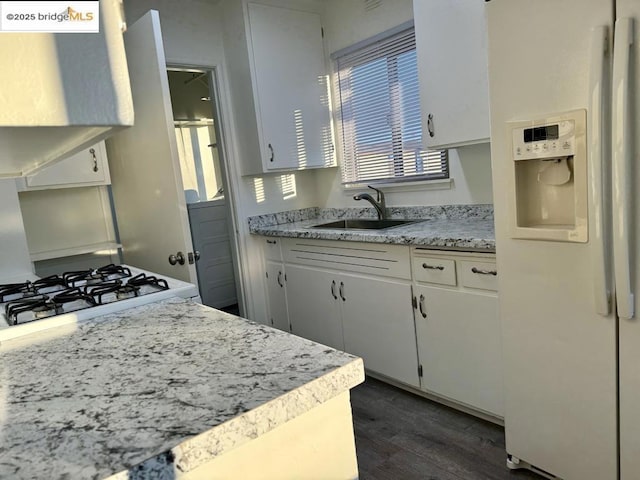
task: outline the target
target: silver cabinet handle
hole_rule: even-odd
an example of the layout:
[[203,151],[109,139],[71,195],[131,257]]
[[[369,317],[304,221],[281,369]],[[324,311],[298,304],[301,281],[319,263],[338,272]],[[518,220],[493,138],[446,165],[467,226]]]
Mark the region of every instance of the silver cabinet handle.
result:
[[336,284],[335,280],[333,280],[331,286],[331,293],[334,299],[337,300],[338,297],[337,296],[335,293],[335,288]]
[[93,170],[94,172],[98,172],[98,166],[96,154],[94,147],[89,150],[90,155],[92,156],[93,164]]
[[277,282],[281,288],[282,286],[283,288],[282,277],[282,271],[279,271],[278,274],[277,278]]
[[497,271],[495,270],[481,270],[475,267],[474,267],[470,270],[475,274],[486,275],[490,275],[497,276]]
[[268,244],[274,245],[278,242],[275,240],[271,240],[267,239],[266,242]]
[[441,265],[439,265],[435,266],[424,263],[423,262],[422,267],[425,269],[438,270],[442,271],[445,267]]
[[272,145],[269,142],[268,147],[270,151],[270,160],[268,161],[273,162],[274,160],[274,149]]
[[340,283],[339,291],[340,297],[343,301],[346,301],[346,299],[344,295],[344,284],[345,283],[341,282]]
[[435,133],[434,132],[434,127],[433,114],[429,113],[427,119],[427,126],[428,132],[430,137],[434,137]]
[[425,299],[424,295],[421,294],[420,296],[419,305],[419,309],[421,314],[423,318],[427,318],[427,316],[425,312],[424,303]]

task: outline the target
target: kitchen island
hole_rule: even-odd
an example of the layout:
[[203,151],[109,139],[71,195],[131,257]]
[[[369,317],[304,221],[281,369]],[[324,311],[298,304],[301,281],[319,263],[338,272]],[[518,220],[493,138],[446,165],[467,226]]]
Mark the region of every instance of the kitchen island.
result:
[[316,477],[338,476],[355,479],[357,472],[348,390],[365,380],[360,358],[180,298],[167,300],[0,342],[0,478],[111,478],[115,479],[180,478],[261,478],[270,476],[299,478],[310,472]]

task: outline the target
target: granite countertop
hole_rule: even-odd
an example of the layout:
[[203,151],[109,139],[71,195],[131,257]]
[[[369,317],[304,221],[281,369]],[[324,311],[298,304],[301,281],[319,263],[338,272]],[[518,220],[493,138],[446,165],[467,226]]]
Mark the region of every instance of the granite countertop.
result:
[[313,208],[252,217],[248,220],[251,234],[270,236],[383,243],[424,246],[442,249],[488,252],[495,252],[495,238],[492,207],[488,205],[469,205],[463,206],[413,207],[387,208],[388,218],[415,219],[414,223],[382,230],[364,230],[318,229],[312,226],[333,220],[347,218],[374,218],[375,213],[374,209],[321,209]]
[[52,329],[0,343],[0,478],[22,479],[43,478],[138,479],[175,478],[174,471],[188,472],[209,460],[259,436],[364,381],[363,361],[355,356],[195,303],[175,298],[100,317],[75,325]]

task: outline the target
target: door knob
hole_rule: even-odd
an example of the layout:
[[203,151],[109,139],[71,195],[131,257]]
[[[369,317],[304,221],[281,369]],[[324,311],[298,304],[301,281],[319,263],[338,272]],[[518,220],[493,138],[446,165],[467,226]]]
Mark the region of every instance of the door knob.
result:
[[185,258],[183,253],[181,252],[177,252],[177,254],[173,254],[169,255],[168,260],[171,265],[175,265],[177,264],[184,265],[185,263]]

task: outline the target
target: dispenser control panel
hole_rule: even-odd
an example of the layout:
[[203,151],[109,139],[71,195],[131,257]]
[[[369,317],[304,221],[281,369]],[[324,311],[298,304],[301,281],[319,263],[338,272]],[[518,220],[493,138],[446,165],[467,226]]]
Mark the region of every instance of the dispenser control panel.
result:
[[575,155],[576,140],[575,138],[576,134],[575,121],[571,119],[540,125],[534,125],[514,128],[512,131],[513,157],[514,160],[522,160],[566,157]]

